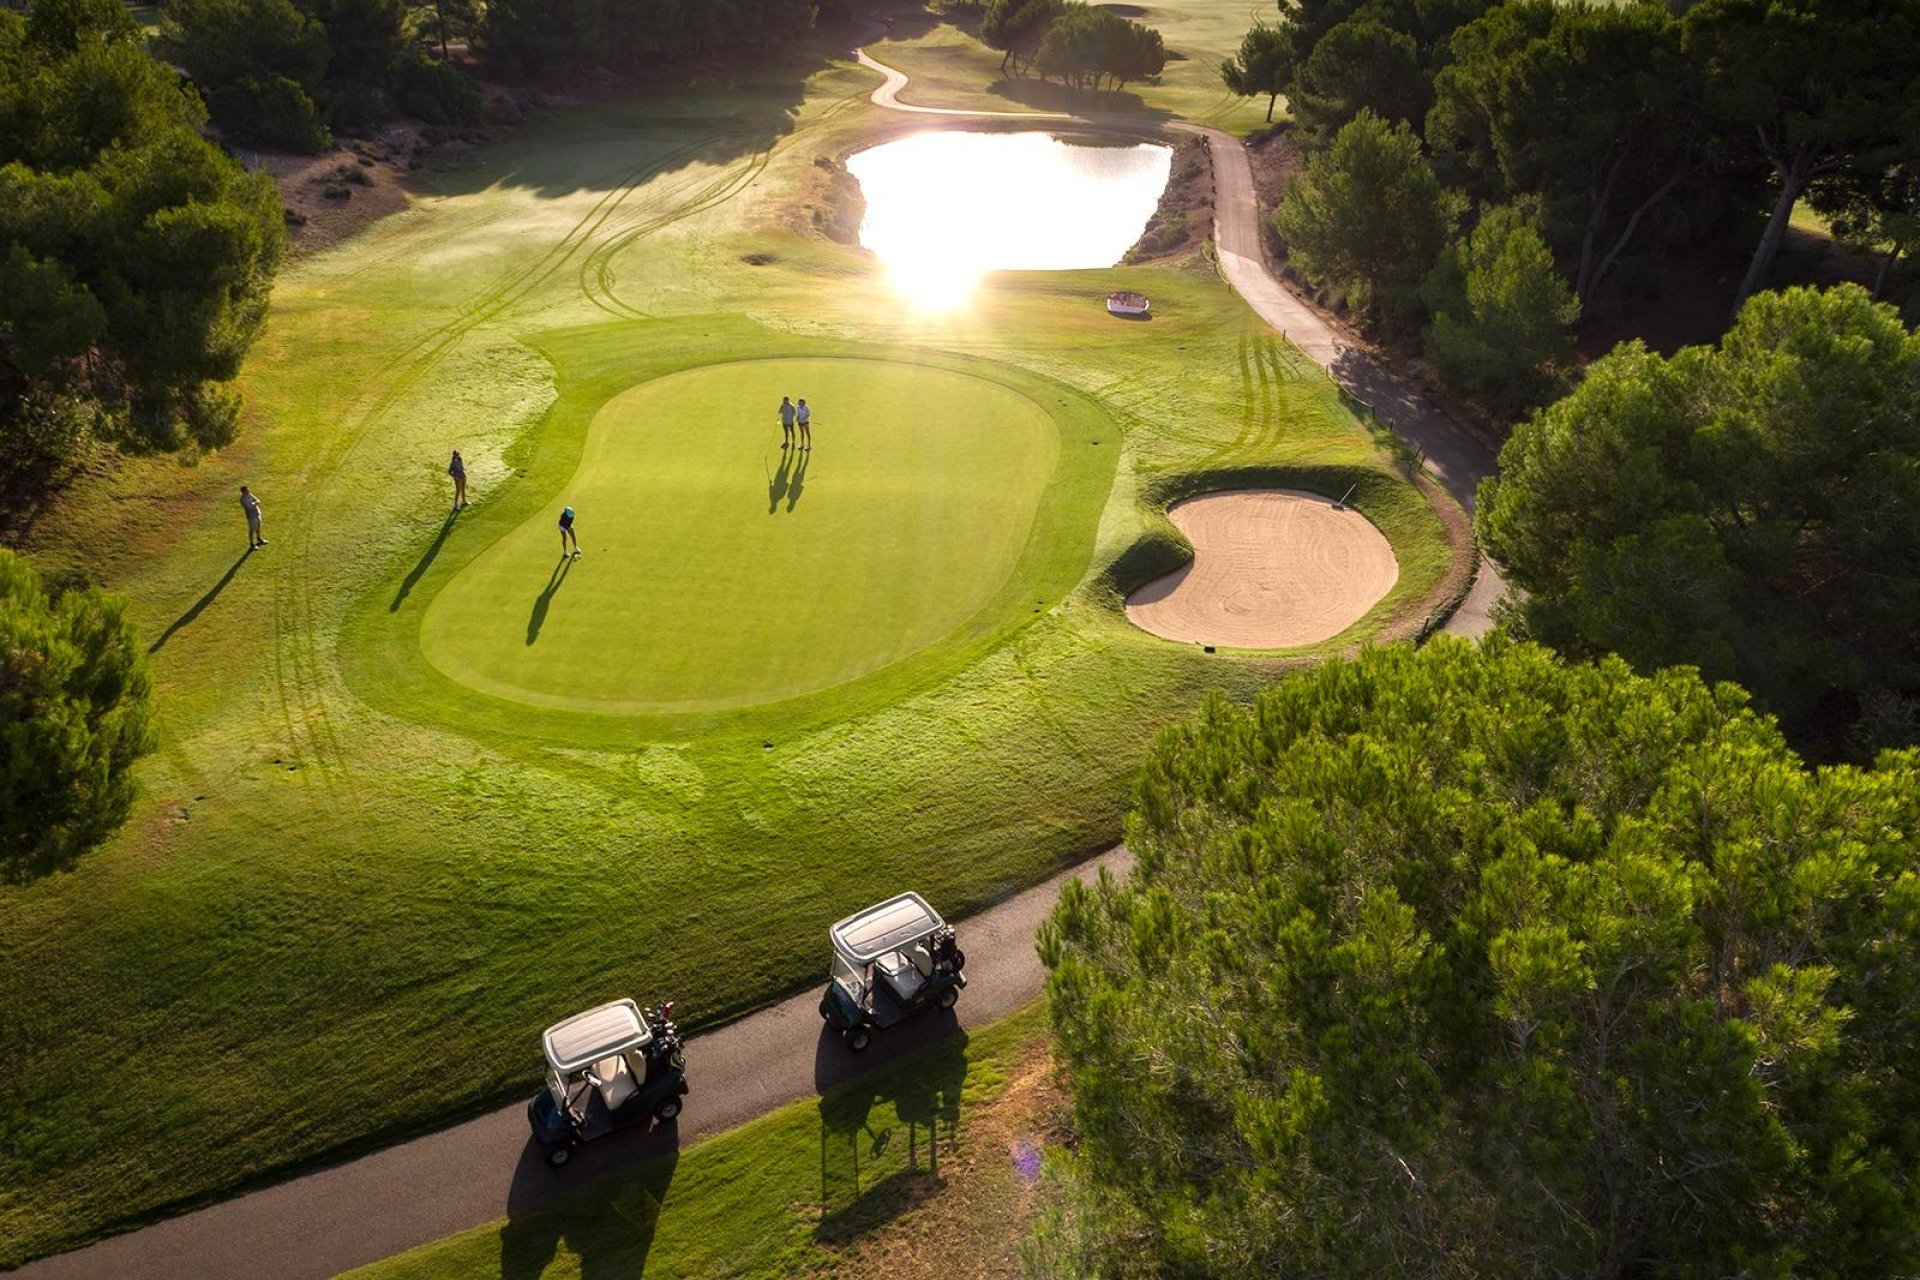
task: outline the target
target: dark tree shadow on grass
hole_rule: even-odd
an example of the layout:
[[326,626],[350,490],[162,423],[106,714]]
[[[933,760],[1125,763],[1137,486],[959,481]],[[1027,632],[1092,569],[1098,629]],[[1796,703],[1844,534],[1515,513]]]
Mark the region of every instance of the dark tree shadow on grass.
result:
[[547,617],[553,599],[564,582],[573,562],[572,556],[564,557],[551,573],[548,584],[535,601],[528,623],[525,643],[529,646],[535,643]]
[[239,569],[253,553],[251,547],[228,568],[220,579],[198,600],[175,620],[152,642],[147,651],[149,655],[157,653],[175,633],[195,621],[217,598],[236,575]]
[[397,611],[435,559],[449,536],[457,519],[458,509],[454,508],[447,516],[434,539],[417,563],[403,581],[390,605],[390,612]]
[[657,1231],[661,1211],[681,1153],[677,1125],[669,1121],[644,1134],[623,1132],[582,1148],[573,1161],[557,1171],[545,1165],[545,1150],[530,1142],[523,1153],[509,1194],[508,1219],[500,1230],[500,1280],[537,1280],[556,1257],[562,1242],[579,1260],[582,1280],[627,1280],[642,1275]]

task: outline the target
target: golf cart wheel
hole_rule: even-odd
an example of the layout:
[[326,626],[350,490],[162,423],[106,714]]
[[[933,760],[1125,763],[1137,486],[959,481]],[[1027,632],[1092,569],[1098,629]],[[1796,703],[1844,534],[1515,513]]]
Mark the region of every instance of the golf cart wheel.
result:
[[546,1155],[546,1161],[551,1167],[558,1168],[568,1163],[572,1157],[573,1153],[572,1148],[568,1146],[561,1146],[553,1149]]
[[863,1026],[848,1029],[844,1034],[843,1038],[847,1048],[853,1052],[859,1052],[867,1048],[871,1041],[872,1035],[870,1028]]
[[663,1123],[671,1121],[680,1113],[683,1104],[679,1097],[672,1096],[659,1103],[655,1110],[655,1116],[657,1120]]
[[956,1004],[959,997],[959,988],[954,986],[949,986],[941,991],[936,1000],[941,1009],[952,1009]]

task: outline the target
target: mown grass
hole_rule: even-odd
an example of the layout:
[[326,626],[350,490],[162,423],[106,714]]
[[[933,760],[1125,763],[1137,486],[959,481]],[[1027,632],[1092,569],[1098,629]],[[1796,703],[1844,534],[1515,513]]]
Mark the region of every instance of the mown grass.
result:
[[492,1223],[346,1274],[354,1280],[449,1280],[498,1275],[504,1280],[572,1280],[599,1275],[739,1278],[835,1274],[846,1246],[883,1227],[921,1196],[938,1193],[943,1162],[1007,1160],[1009,1153],[970,1146],[968,1117],[997,1098],[1024,1050],[1045,1034],[1044,1003],[1038,1004],[813,1101],[792,1104],[730,1132],[602,1180],[561,1205]]
[[[466,152],[429,175],[415,208],[287,271],[243,380],[249,418],[240,444],[194,465],[136,461],[77,492],[27,540],[47,572],[88,574],[127,594],[153,653],[162,749],[142,767],[143,801],[122,834],[72,872],[0,893],[0,1266],[521,1095],[537,1073],[535,1030],[560,1012],[639,990],[673,996],[695,1029],[758,1007],[815,978],[820,924],[911,882],[960,917],[1117,838],[1135,764],[1151,735],[1215,686],[1241,697],[1304,655],[1212,655],[1155,640],[1126,625],[1107,570],[1154,528],[1156,484],[1243,466],[1394,469],[1325,379],[1250,314],[1203,263],[1000,277],[955,315],[907,313],[866,256],[811,236],[819,157],[841,155],[895,122],[864,103],[874,78],[832,58],[826,39],[791,63],[699,96],[551,111],[505,143]],[[563,721],[435,679],[406,633],[487,522],[552,502],[580,439],[556,343],[635,340],[644,318],[732,360],[748,331],[782,342],[860,344],[904,359],[991,362],[1093,405],[1122,441],[1079,585],[917,667],[885,668],[837,704],[827,695],[656,722],[578,713]],[[1439,526],[1387,479],[1362,507],[1394,540],[1408,597],[1444,557]],[[445,536],[446,457],[457,446],[468,458],[477,519]],[[247,558],[234,490],[244,480],[263,496],[270,547]],[[1156,299],[1151,323],[1113,322],[1099,302],[1110,288],[1138,288]]]
[[897,18],[893,38],[870,40],[866,47],[873,57],[908,74],[912,82],[901,100],[917,105],[982,110],[1066,111],[1077,115],[1129,115],[1144,118],[1181,118],[1242,134],[1265,125],[1266,99],[1244,98],[1227,92],[1218,73],[1222,61],[1235,55],[1246,32],[1257,19],[1278,20],[1269,7],[1209,0],[1158,0],[1150,4],[1118,6],[1125,15],[1160,31],[1171,56],[1157,80],[1131,84],[1118,91],[1086,92],[1030,77],[1006,77],[1001,72],[1002,55],[977,40],[978,15],[967,9],[907,11]]

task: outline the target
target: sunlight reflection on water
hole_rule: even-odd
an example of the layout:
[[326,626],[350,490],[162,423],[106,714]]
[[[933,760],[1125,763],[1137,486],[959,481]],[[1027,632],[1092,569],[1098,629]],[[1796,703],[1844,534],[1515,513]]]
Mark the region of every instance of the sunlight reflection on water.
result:
[[1115,264],[1139,237],[1166,186],[1171,166],[1171,149],[1153,144],[1106,146],[1071,144],[1044,133],[977,133],[943,131],[918,134],[850,156],[846,166],[861,185],[867,208],[858,238],[886,264],[897,288],[919,308],[946,309],[963,301],[985,271],[1101,268]]

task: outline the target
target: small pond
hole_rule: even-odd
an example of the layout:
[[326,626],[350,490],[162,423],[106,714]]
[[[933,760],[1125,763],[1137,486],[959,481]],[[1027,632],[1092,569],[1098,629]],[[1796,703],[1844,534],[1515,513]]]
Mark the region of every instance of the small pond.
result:
[[1108,145],[1066,140],[1041,132],[993,133],[932,130],[871,148],[849,157],[847,167],[860,184],[867,205],[859,240],[887,265],[899,289],[916,304],[934,308],[958,304],[986,271],[1102,268],[1114,265],[1140,237],[1167,183],[1171,164],[1171,148],[1152,144]]

